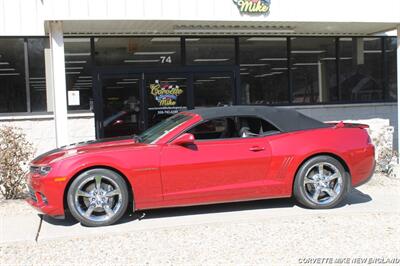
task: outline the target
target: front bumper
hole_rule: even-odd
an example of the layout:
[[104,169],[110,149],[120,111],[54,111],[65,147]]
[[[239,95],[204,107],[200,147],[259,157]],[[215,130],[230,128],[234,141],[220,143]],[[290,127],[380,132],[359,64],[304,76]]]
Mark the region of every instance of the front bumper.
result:
[[66,186],[66,181],[60,182],[60,179],[48,176],[43,177],[30,174],[26,176],[28,188],[28,197],[26,200],[28,204],[29,204],[41,213],[52,216],[64,216],[64,204],[63,200],[64,194],[64,190]]

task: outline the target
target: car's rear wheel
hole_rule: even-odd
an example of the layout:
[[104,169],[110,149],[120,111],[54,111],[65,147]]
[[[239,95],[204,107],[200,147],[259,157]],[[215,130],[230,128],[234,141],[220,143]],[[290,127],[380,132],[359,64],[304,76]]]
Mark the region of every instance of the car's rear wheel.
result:
[[334,207],[344,199],[348,191],[349,184],[350,182],[349,177],[341,163],[333,157],[327,156],[316,156],[306,161],[300,168],[295,178],[294,185],[294,195],[298,202],[309,208],[318,209],[325,209]]
[[67,201],[69,209],[74,218],[86,226],[103,226],[112,224],[119,220],[125,213],[129,202],[129,196],[126,184],[124,180],[120,175],[113,171],[99,168],[100,169],[91,169],[80,174],[71,184],[68,190]]

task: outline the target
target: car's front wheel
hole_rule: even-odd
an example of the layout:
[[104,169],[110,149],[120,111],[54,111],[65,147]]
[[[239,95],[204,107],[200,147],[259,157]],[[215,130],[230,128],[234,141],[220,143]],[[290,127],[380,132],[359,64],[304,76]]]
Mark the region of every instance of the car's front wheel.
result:
[[115,172],[108,169],[98,168],[100,169],[91,169],[82,173],[75,178],[68,190],[67,201],[69,209],[74,218],[86,226],[103,226],[112,224],[119,220],[125,213],[128,205],[129,197],[126,184],[123,178]]
[[293,191],[296,199],[303,205],[309,208],[320,209],[332,208],[341,202],[347,194],[350,183],[350,179],[343,166],[339,161],[332,157],[323,155],[314,157],[306,161],[299,169],[295,178]]

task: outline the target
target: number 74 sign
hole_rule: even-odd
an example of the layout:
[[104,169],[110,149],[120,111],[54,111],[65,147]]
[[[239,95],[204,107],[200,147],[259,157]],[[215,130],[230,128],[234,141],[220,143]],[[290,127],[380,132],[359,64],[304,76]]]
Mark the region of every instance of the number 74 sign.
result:
[[169,64],[172,63],[172,59],[171,56],[160,56],[160,59],[162,64],[169,63]]

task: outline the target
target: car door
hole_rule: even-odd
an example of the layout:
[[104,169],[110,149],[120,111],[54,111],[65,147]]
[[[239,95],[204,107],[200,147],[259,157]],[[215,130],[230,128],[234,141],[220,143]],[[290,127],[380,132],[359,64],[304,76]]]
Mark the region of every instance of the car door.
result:
[[179,203],[216,202],[221,201],[247,199],[261,197],[267,194],[267,186],[268,164],[271,153],[268,143],[267,137],[257,136],[244,138],[240,137],[233,118],[221,118],[223,119],[208,121],[196,127],[187,132],[195,134],[195,145],[187,146],[168,144],[162,148],[160,161],[164,200]]

